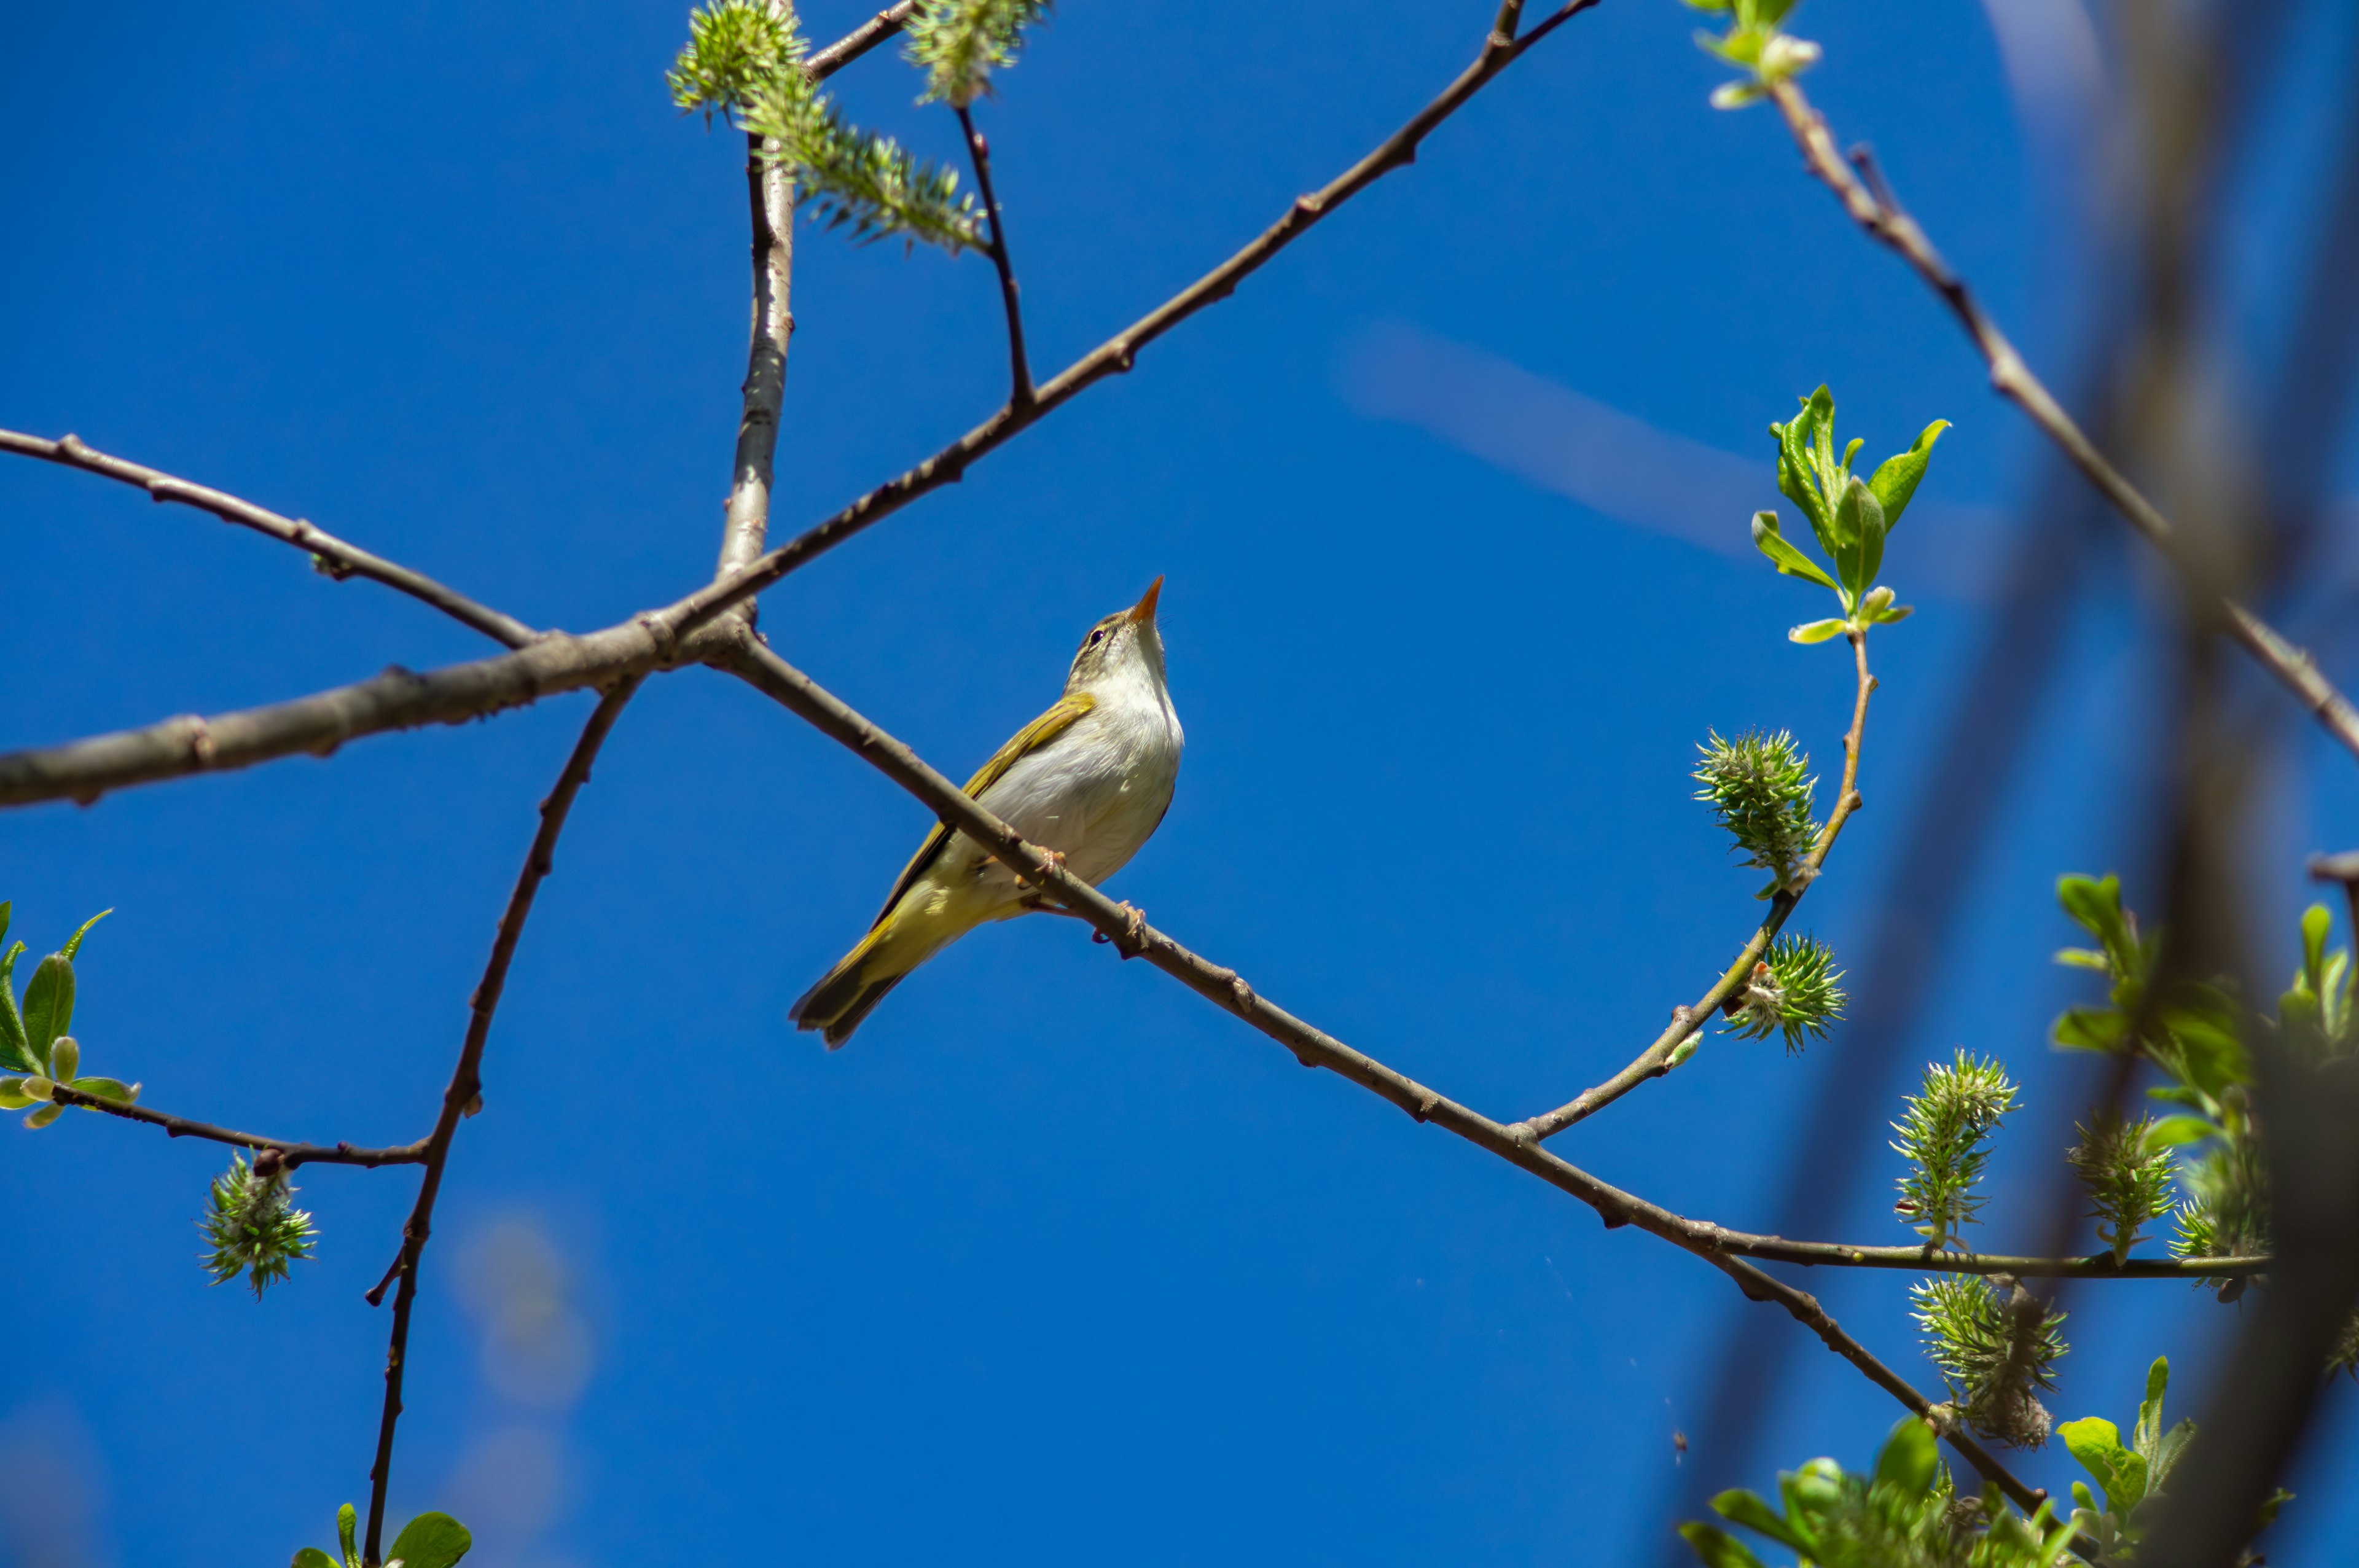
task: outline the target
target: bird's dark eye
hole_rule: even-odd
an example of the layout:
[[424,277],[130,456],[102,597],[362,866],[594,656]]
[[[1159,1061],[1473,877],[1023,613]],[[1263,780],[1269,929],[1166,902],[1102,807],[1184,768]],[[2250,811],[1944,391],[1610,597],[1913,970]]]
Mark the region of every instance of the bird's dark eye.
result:
[[1102,642],[1106,635],[1105,629],[1102,627],[1093,630],[1088,639],[1089,645],[1094,645]]

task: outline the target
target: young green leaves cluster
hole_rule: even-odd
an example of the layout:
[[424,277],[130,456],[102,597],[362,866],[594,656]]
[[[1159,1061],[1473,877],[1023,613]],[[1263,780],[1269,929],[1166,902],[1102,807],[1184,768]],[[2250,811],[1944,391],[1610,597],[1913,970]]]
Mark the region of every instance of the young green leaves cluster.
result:
[[[28,1128],[45,1128],[62,1115],[64,1108],[52,1098],[59,1084],[83,1094],[126,1105],[136,1101],[140,1086],[108,1077],[82,1075],[81,1044],[68,1033],[76,1000],[75,958],[86,935],[110,910],[88,919],[58,951],[41,959],[26,987],[20,1010],[13,981],[14,965],[27,949],[21,939],[0,952],[0,1071],[13,1076],[0,1076],[0,1109],[33,1108],[24,1121]],[[12,903],[0,901],[0,942],[5,944],[12,914]]]
[[712,6],[690,14],[690,38],[668,77],[676,104],[685,112],[719,113],[777,145],[776,157],[795,174],[798,204],[809,204],[831,228],[843,228],[860,243],[893,236],[940,246],[953,254],[981,243],[981,217],[972,195],[960,195],[955,170],[919,159],[888,136],[865,133],[850,123],[804,70],[808,49],[791,8],[757,0],[716,0]]
[[1781,1031],[1789,1054],[1803,1050],[1806,1037],[1824,1039],[1828,1024],[1841,1019],[1848,998],[1837,983],[1843,977],[1827,945],[1807,935],[1781,935],[1774,940],[1737,999],[1727,1032],[1741,1038],[1761,1039]]
[[1730,741],[1711,731],[1692,776],[1701,786],[1693,798],[1709,806],[1719,824],[1731,834],[1745,865],[1770,871],[1772,881],[1755,896],[1767,899],[1779,892],[1799,892],[1809,879],[1803,865],[1821,830],[1812,815],[1816,780],[1809,773],[1809,757],[1799,749],[1788,730],[1771,735],[1751,730]]
[[1706,51],[1748,72],[1745,79],[1722,85],[1710,97],[1712,106],[1726,110],[1742,108],[1765,97],[1774,82],[1799,73],[1821,58],[1819,45],[1781,32],[1780,24],[1797,0],[1684,0],[1692,9],[1729,16],[1729,31],[1720,35],[1699,31],[1696,40]]
[[[472,1548],[472,1536],[463,1525],[447,1514],[429,1512],[418,1515],[403,1527],[389,1549],[383,1568],[452,1568]],[[349,1503],[340,1508],[337,1518],[341,1559],[315,1547],[301,1548],[294,1553],[289,1568],[363,1568],[363,1558],[356,1543],[358,1511]]]
[[2092,1203],[2090,1217],[2099,1220],[2099,1234],[2117,1261],[2125,1260],[2147,1224],[2169,1213],[2174,1205],[2175,1159],[2168,1134],[2160,1131],[2160,1124],[2150,1117],[2128,1123],[2108,1106],[2093,1114],[2091,1125],[2077,1126],[2082,1140],[2066,1152]]
[[941,102],[962,110],[991,91],[991,71],[1012,66],[1022,43],[1022,29],[1048,16],[1052,0],[927,0],[907,25],[908,59],[927,71],[928,86],[919,103]]
[[198,1223],[209,1249],[202,1261],[216,1286],[245,1274],[257,1301],[269,1285],[286,1279],[293,1261],[312,1258],[317,1232],[309,1212],[294,1208],[289,1198],[294,1190],[281,1171],[264,1175],[250,1168],[243,1155],[234,1153],[229,1169],[211,1183],[209,1208]]
[[1975,1221],[1985,1199],[1973,1190],[1987,1165],[1989,1135],[2016,1106],[2017,1091],[1995,1059],[1977,1059],[1961,1048],[1951,1065],[1928,1065],[1920,1095],[1907,1098],[1904,1118],[1891,1125],[1899,1136],[1891,1145],[1911,1162],[1912,1170],[1900,1180],[1896,1212],[1911,1222],[1930,1251],[1955,1246],[1964,1224]]
[[1911,448],[1888,459],[1865,481],[1854,476],[1851,467],[1864,440],[1854,438],[1838,461],[1833,448],[1835,403],[1824,384],[1805,399],[1796,418],[1768,427],[1778,446],[1777,467],[1779,491],[1801,511],[1832,568],[1832,574],[1782,535],[1775,511],[1756,512],[1751,527],[1756,546],[1783,573],[1819,584],[1836,593],[1843,615],[1794,627],[1788,636],[1808,644],[1904,619],[1912,610],[1895,604],[1891,589],[1876,587],[1888,533],[1897,525],[1929,467],[1930,451],[1949,422],[1937,419],[1921,432]]
[[2157,1502],[2197,1429],[2194,1421],[2184,1419],[2166,1433],[2162,1426],[2162,1407],[2169,1377],[2168,1358],[2158,1357],[2150,1368],[2131,1442],[2125,1446],[2114,1423],[2094,1416],[2059,1424],[2055,1433],[2076,1461],[2096,1480],[2104,1494],[2103,1508],[2086,1483],[2075,1481],[2071,1487],[2077,1508],[2072,1517],[2075,1526],[2097,1543],[2104,1556],[2126,1558],[2151,1523]]
[[2050,1417],[2037,1397],[2038,1390],[2054,1389],[2054,1364],[2068,1349],[2059,1332],[2064,1318],[2009,1276],[1951,1275],[1925,1280],[1910,1287],[1913,1313],[1924,1336],[1928,1354],[1942,1375],[1959,1416],[1978,1433],[2018,1447],[2040,1448],[2049,1437]]
[[[1779,1476],[1780,1509],[1748,1489],[1723,1492],[1711,1504],[1721,1518],[1767,1538],[1818,1568],[2054,1568],[2066,1551],[2073,1528],[2054,1519],[2052,1505],[2044,1502],[2028,1520],[2012,1514],[1994,1487],[1979,1500],[1958,1500],[1927,1422],[1909,1415],[1893,1428],[1868,1475],[1845,1473],[1834,1460],[1821,1457]],[[1680,1531],[1706,1568],[1761,1568],[1760,1559],[1743,1542],[1715,1525],[1690,1521]]]

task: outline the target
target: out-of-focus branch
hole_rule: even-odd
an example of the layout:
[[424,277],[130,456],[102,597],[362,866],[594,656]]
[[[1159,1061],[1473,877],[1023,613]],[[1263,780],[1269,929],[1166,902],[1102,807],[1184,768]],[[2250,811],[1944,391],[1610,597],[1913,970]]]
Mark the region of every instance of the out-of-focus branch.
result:
[[668,610],[675,632],[684,634],[747,596],[755,594],[929,492],[960,480],[968,467],[1100,380],[1132,369],[1139,351],[1192,315],[1232,294],[1238,284],[1346,201],[1389,171],[1413,162],[1421,140],[1522,54],[1598,0],[1571,0],[1513,40],[1488,34],[1478,58],[1446,89],[1362,159],[1315,193],[1299,197],[1270,229],[1202,277],[1038,388],[1036,401],[1023,408],[1005,407],[963,437],[761,558],[746,572],[702,590]]
[[231,495],[92,449],[71,433],[55,440],[0,429],[0,449],[107,478],[145,490],[156,503],[180,503],[303,549],[314,557],[326,575],[339,579],[358,575],[405,593],[513,649],[526,647],[540,634],[501,611],[482,605],[429,578],[349,544],[301,519],[288,518]]
[[835,42],[811,54],[805,61],[805,72],[814,81],[822,80],[869,52],[900,31],[918,8],[919,0],[899,0]]
[[[919,799],[945,823],[989,849],[1011,871],[1093,925],[1126,957],[1139,957],[1288,1049],[1303,1065],[1332,1071],[1406,1110],[1415,1119],[1441,1127],[1591,1206],[1610,1228],[1632,1224],[1727,1271],[1753,1299],[1775,1301],[1914,1411],[1927,1415],[1932,1405],[1837,1326],[1812,1297],[1776,1281],[1733,1254],[1731,1232],[1688,1219],[1602,1181],[1549,1152],[1531,1138],[1440,1095],[1262,999],[1238,973],[1200,957],[1071,874],[891,737],[822,688],[749,633],[734,659],[721,664],[862,757]],[[1953,1425],[1945,1433],[1961,1453],[2027,1509],[2037,1507],[2036,1495]],[[1769,1247],[1794,1248],[1773,1238],[1749,1238]]]
[[1011,364],[1010,410],[1019,409],[1033,403],[1035,395],[1026,347],[1017,284],[1013,272],[1002,211],[992,183],[987,144],[974,126],[970,108],[962,104],[953,106],[966,143],[978,189],[984,200],[991,232],[989,254],[996,270],[1003,298]]
[[1777,892],[1760,925],[1732,964],[1694,1005],[1675,1008],[1671,1023],[1634,1060],[1607,1080],[1585,1091],[1557,1109],[1517,1124],[1518,1130],[1543,1140],[1582,1119],[1648,1080],[1669,1073],[1673,1054],[1735,999],[1822,868],[1843,827],[1864,801],[1856,787],[1868,703],[1878,684],[1868,669],[1864,633],[1850,633],[1856,670],[1856,696],[1851,726],[1843,739],[1845,758],[1837,801],[1791,888]]
[[641,683],[635,676],[612,686],[593,710],[548,798],[539,806],[540,824],[498,927],[484,975],[470,1001],[471,1017],[454,1072],[446,1089],[436,1125],[424,1144],[424,1174],[392,1273],[368,1295],[372,1305],[381,1301],[387,1283],[398,1279],[385,1381],[385,1390],[364,1559],[373,1568],[382,1562],[382,1529],[396,1428],[400,1414],[408,1339],[422,1252],[426,1245],[441,1179],[460,1119],[480,1108],[480,1068],[488,1034],[514,956],[540,885],[553,869],[553,853],[571,806],[612,728]]
[[331,1147],[291,1141],[240,1131],[87,1094],[60,1083],[50,1093],[55,1103],[100,1112],[162,1129],[171,1138],[190,1137],[275,1154],[279,1167],[290,1170],[306,1163],[340,1164],[366,1167],[424,1162],[428,1152],[423,1142],[386,1148],[363,1148],[342,1141]]
[[2230,635],[2296,697],[2344,747],[2359,757],[2359,711],[2326,679],[2307,653],[2294,646],[2234,597],[2212,591],[2169,520],[2102,454],[2036,375],[1910,215],[1874,189],[1839,152],[1828,124],[1790,77],[1773,83],[1769,91],[1811,172],[1832,189],[1845,211],[1868,234],[1896,252],[1944,301],[1986,361],[1993,388],[2018,406],[2128,521],[2180,569],[2193,600],[2219,616]]

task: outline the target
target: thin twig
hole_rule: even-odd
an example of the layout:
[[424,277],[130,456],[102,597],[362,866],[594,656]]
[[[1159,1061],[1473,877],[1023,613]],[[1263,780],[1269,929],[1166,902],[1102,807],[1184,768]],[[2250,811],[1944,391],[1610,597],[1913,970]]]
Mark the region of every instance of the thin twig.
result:
[[[1603,1182],[1545,1150],[1536,1139],[1491,1119],[1380,1063],[1263,999],[1237,972],[1205,960],[1071,874],[916,755],[748,633],[727,668],[856,753],[917,797],[948,825],[989,849],[1013,874],[1088,922],[1126,957],[1140,957],[1288,1049],[1304,1066],[1331,1070],[1395,1105],[1419,1121],[1441,1127],[1594,1208],[1609,1229],[1632,1225],[1720,1267],[1756,1299],[1775,1300],[1920,1415],[1932,1406],[1833,1325],[1813,1299],[1774,1280],[1737,1258],[1734,1233],[1682,1217]],[[1766,1259],[1784,1250],[1810,1251],[1810,1262],[1859,1266],[1875,1254],[1868,1249],[1814,1249],[1767,1238],[1747,1238]],[[2035,1495],[1959,1432],[1946,1433],[1965,1455],[2028,1509]],[[1944,1257],[1928,1271],[1942,1271],[1956,1259]],[[1920,1250],[1915,1266],[1928,1267]]]
[[[372,1568],[382,1562],[382,1530],[396,1426],[401,1412],[407,1345],[422,1252],[427,1242],[441,1180],[459,1121],[480,1107],[480,1068],[488,1034],[514,956],[540,885],[553,869],[553,852],[571,806],[612,728],[641,682],[632,676],[608,689],[591,716],[548,798],[539,806],[540,824],[503,915],[484,975],[470,1000],[472,1017],[433,1130],[425,1142],[424,1174],[389,1281],[398,1276],[385,1380],[386,1386],[372,1484],[364,1562]],[[382,1282],[367,1296],[372,1305],[381,1302],[386,1282]]]
[[[774,157],[776,144],[748,134],[746,172],[752,248],[752,319],[748,361],[716,580],[740,570],[761,555],[766,537],[788,358],[794,325],[790,306],[794,195],[790,171]],[[754,612],[750,605],[743,613],[750,621]]]
[[919,7],[919,0],[898,0],[897,4],[885,9],[839,40],[806,58],[804,70],[813,81],[822,80],[864,55],[901,30]]
[[346,543],[305,520],[287,517],[228,494],[94,449],[71,433],[55,440],[0,429],[0,449],[108,478],[145,490],[155,503],[180,503],[302,549],[312,555],[324,574],[339,580],[358,575],[408,594],[513,649],[532,643],[539,633],[509,616],[482,605],[422,575]]
[[353,738],[437,722],[458,722],[564,692],[710,656],[695,631],[730,608],[920,496],[962,477],[966,467],[1102,379],[1130,369],[1139,349],[1222,297],[1328,213],[1389,170],[1412,161],[1420,139],[1522,53],[1599,0],[1571,1],[1504,47],[1494,40],[1451,86],[1371,153],[1318,193],[1299,199],[1278,222],[1227,261],[1042,386],[1026,411],[1003,409],[963,438],[756,562],[749,570],[620,625],[577,636],[555,632],[511,655],[418,674],[403,670],[289,702],[207,719],[190,716],[48,748],[0,755],[0,807],[58,799],[92,803],[109,790],[202,772],[225,771],[307,752],[322,755]]
[[1893,250],[1941,297],[1985,360],[1994,389],[2018,406],[2127,520],[2180,571],[2192,596],[2218,612],[2234,639],[2296,697],[2344,747],[2359,757],[2359,711],[2320,673],[2313,660],[2232,596],[2213,594],[2173,525],[2097,449],[2036,375],[1911,216],[1890,201],[1879,199],[1838,151],[1831,129],[1793,80],[1784,78],[1769,90],[1810,171],[1832,189],[1847,213],[1871,236]]
[[1572,0],[1511,41],[1488,34],[1479,56],[1451,85],[1359,161],[1315,193],[1298,198],[1277,222],[1220,265],[1038,388],[1035,402],[1024,408],[1004,408],[949,446],[766,556],[736,579],[701,590],[666,611],[675,631],[683,635],[741,600],[761,590],[928,492],[961,480],[968,467],[1092,385],[1133,368],[1138,352],[1183,320],[1234,293],[1237,285],[1339,207],[1386,174],[1412,162],[1422,139],[1527,49],[1600,0]]
[[1007,330],[1011,370],[1010,410],[1020,410],[1034,402],[1035,395],[1026,347],[1017,284],[1013,273],[1003,214],[991,180],[988,146],[974,125],[969,105],[958,104],[953,106],[966,142],[978,189],[985,206],[992,239],[988,251],[999,278]]
[[280,1166],[289,1170],[307,1163],[337,1164],[368,1167],[423,1162],[427,1151],[424,1142],[386,1148],[361,1148],[343,1141],[331,1147],[281,1140],[232,1130],[133,1105],[121,1104],[59,1084],[51,1092],[55,1103],[100,1112],[162,1129],[170,1138],[192,1137],[233,1146],[275,1152]]
[[1669,1072],[1672,1055],[1682,1044],[1701,1032],[1716,1011],[1724,1011],[1743,989],[1793,911],[1821,871],[1842,827],[1864,802],[1856,787],[1869,699],[1879,684],[1868,670],[1864,633],[1849,633],[1855,659],[1856,696],[1851,726],[1843,739],[1845,758],[1837,801],[1790,889],[1782,889],[1772,897],[1769,910],[1734,963],[1692,1007],[1675,1008],[1672,1022],[1638,1056],[1614,1076],[1556,1109],[1516,1125],[1538,1140],[1549,1138],[1616,1100],[1644,1082]]

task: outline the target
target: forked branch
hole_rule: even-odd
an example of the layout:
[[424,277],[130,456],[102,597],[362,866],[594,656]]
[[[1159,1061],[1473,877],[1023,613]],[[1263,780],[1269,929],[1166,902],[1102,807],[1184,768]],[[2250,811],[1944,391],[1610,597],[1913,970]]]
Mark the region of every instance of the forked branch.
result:
[[967,146],[977,186],[984,201],[990,229],[988,253],[996,271],[1002,295],[1011,361],[1011,386],[1008,406],[1012,410],[1028,406],[1036,398],[1026,349],[1018,288],[1012,268],[1003,214],[991,179],[988,146],[974,124],[969,105],[953,105]]

